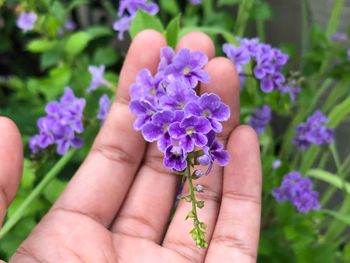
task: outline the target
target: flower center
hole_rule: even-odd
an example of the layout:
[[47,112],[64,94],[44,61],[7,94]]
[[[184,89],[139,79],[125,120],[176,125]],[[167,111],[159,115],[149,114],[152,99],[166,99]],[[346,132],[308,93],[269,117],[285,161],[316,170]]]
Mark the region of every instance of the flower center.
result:
[[192,127],[190,127],[186,129],[186,134],[189,135],[193,134],[194,132],[194,128]]
[[183,72],[184,75],[188,75],[191,71],[192,70],[188,67],[185,67],[182,72]]
[[155,87],[152,87],[149,91],[150,94],[152,95],[156,95],[157,91]]
[[202,113],[204,117],[210,117],[210,112],[207,110]]

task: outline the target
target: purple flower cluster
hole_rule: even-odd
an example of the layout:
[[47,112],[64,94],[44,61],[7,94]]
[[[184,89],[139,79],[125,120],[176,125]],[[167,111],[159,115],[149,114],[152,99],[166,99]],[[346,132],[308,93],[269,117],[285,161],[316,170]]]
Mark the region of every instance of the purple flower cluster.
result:
[[47,104],[45,110],[47,114],[46,116],[39,118],[37,124],[39,129],[39,133],[30,139],[29,146],[33,154],[34,154],[46,148],[51,145],[57,145],[57,154],[64,155],[70,147],[77,148],[81,147],[83,143],[82,139],[76,136],[84,131],[83,123],[83,112],[86,102],[84,98],[76,98],[71,88],[65,88],[64,94],[60,99],[60,101],[54,101]]
[[238,39],[240,46],[234,46],[230,44],[223,44],[223,51],[227,56],[235,65],[240,74],[244,73],[244,66],[249,63],[251,63],[253,71],[254,77],[260,81],[260,87],[263,92],[267,93],[281,88],[285,82],[285,77],[282,71],[283,67],[288,62],[289,56],[276,48],[274,48],[267,44],[261,42],[256,38],[251,39],[244,38]]
[[294,144],[300,149],[304,150],[309,148],[312,144],[319,145],[330,144],[333,139],[333,129],[325,127],[328,122],[327,117],[319,111],[316,111],[308,118],[306,122],[298,125],[296,129],[297,134],[293,141]]
[[264,132],[265,128],[270,121],[271,119],[271,110],[269,106],[267,105],[263,105],[262,107],[255,109],[255,111],[253,113],[249,122],[249,125],[255,130],[258,135],[262,134]]
[[203,69],[209,59],[201,52],[192,52],[187,49],[181,49],[176,55],[171,48],[167,47],[161,50],[161,57],[157,72],[154,76],[146,68],[137,75],[136,83],[131,86],[130,91],[131,96],[130,109],[137,117],[133,127],[137,130],[141,130],[146,142],[157,142],[158,149],[164,153],[164,163],[166,167],[179,171],[185,170],[187,163],[187,158],[191,152],[197,151],[201,153],[199,160],[202,164],[211,166],[215,159],[222,167],[228,163],[228,155],[223,146],[216,138],[216,134],[222,132],[222,126],[221,122],[229,119],[230,115],[229,107],[223,103],[217,95],[210,93],[205,93],[199,96],[195,93],[195,89],[199,82],[209,82],[209,76]]
[[33,12],[22,12],[19,16],[17,20],[17,25],[21,30],[25,32],[34,28],[35,23],[37,19],[37,14]]
[[147,4],[147,0],[121,0],[119,6],[118,13],[119,19],[115,21],[113,25],[113,29],[118,32],[118,36],[119,40],[123,40],[124,38],[124,32],[129,30],[131,23],[137,12],[140,9],[152,15],[155,15],[159,10],[159,8],[157,4],[152,2],[148,3]]
[[273,189],[272,194],[278,202],[288,201],[292,203],[300,213],[307,213],[312,210],[319,210],[320,206],[318,198],[318,193],[312,190],[313,186],[311,179],[307,178],[302,178],[301,174],[296,171],[292,171],[284,176],[283,180],[279,188]]

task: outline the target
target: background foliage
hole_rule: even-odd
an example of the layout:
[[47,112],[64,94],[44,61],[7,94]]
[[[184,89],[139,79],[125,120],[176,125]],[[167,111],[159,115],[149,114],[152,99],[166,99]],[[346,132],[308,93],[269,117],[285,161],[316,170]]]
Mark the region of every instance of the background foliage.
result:
[[[89,65],[106,65],[105,79],[116,85],[130,38],[120,42],[111,26],[117,15],[118,1],[90,1],[78,0],[70,1],[48,0],[0,1],[0,115],[8,116],[16,122],[22,134],[25,147],[25,167],[22,182],[16,198],[8,211],[7,220],[18,219],[5,235],[0,238],[0,258],[8,259],[57,198],[74,172],[85,157],[100,126],[94,117],[98,110],[98,98],[105,92],[112,98],[113,92],[106,88],[99,89],[92,95],[85,92],[91,78],[88,69]],[[350,154],[339,157],[338,150],[344,145],[337,145],[337,140],[329,146],[314,146],[303,152],[296,150],[291,142],[298,123],[303,122],[314,110],[319,109],[329,117],[330,127],[337,128],[340,124],[349,123],[350,103],[350,63],[346,55],[346,43],[332,42],[330,38],[337,30],[343,2],[336,0],[326,31],[313,24],[307,33],[303,32],[303,43],[307,43],[301,60],[294,59],[297,50],[289,43],[281,43],[280,48],[291,56],[288,70],[299,73],[303,80],[298,98],[293,105],[288,95],[275,92],[267,94],[262,92],[255,81],[248,80],[241,93],[241,123],[247,123],[254,109],[263,104],[268,104],[274,112],[272,123],[260,137],[264,178],[262,228],[258,262],[350,262],[349,228],[350,222],[350,186],[349,182]],[[266,41],[265,30],[267,20],[273,21],[274,13],[265,0],[203,0],[201,5],[193,6],[184,1],[159,0],[160,11],[155,17],[143,12],[138,12],[130,28],[131,38],[144,28],[152,28],[164,33],[170,46],[174,46],[179,38],[187,32],[198,30],[209,34],[215,42],[218,55],[222,55],[222,44],[227,42],[236,44],[236,37],[259,37],[262,41]],[[65,86],[70,86],[77,96],[84,96],[87,100],[85,125],[89,128],[84,132],[85,146],[60,158],[52,148],[45,154],[31,155],[27,146],[29,138],[37,133],[36,120],[44,114],[45,105],[50,101],[59,99]],[[284,175],[293,170],[299,170],[303,175],[312,177],[321,197],[321,210],[299,215],[290,203],[277,204],[270,191],[279,185]],[[39,15],[34,31],[24,33],[17,28],[16,20],[20,12],[27,9],[34,10]],[[66,21],[74,21],[77,26],[76,30],[62,30]],[[271,164],[276,160],[282,160],[282,165],[275,170]],[[28,195],[38,193],[29,201]],[[309,17],[303,16],[307,23]],[[29,206],[22,206],[26,201]]]

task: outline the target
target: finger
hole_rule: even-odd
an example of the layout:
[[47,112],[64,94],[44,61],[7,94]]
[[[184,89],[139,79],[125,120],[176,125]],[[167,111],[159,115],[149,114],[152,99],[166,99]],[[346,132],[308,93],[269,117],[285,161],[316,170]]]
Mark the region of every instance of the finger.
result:
[[240,126],[234,131],[229,140],[228,145],[228,149],[231,155],[231,161],[224,169],[223,196],[218,219],[210,245],[207,253],[206,262],[215,262],[218,257],[220,257],[220,262],[256,262],[258,244],[260,228],[261,192],[262,177],[261,176],[261,166],[259,144],[256,134],[253,129],[247,126]]
[[[222,133],[220,137],[224,143],[234,127],[238,125],[239,113],[239,83],[238,76],[231,62],[224,58],[215,58],[210,61],[206,67],[211,79],[209,84],[201,85],[200,90],[201,93],[208,92],[217,93],[222,99],[231,109],[231,117],[225,125]],[[167,233],[163,245],[172,249],[196,262],[203,262],[205,256],[206,250],[197,249],[189,234],[191,227],[191,222],[183,220],[191,209],[191,204],[183,200],[181,200]],[[198,214],[201,221],[207,224],[206,240],[210,240],[216,222],[221,200],[222,182],[222,168],[215,164],[209,176],[205,176],[194,182],[204,186],[204,192],[197,195],[199,200],[204,200],[205,204],[204,208],[199,210]],[[188,189],[187,184],[184,190],[184,195],[188,195]],[[202,170],[207,169],[203,167]]]
[[23,153],[20,133],[17,128],[15,124],[10,120],[4,117],[0,117],[0,129],[1,133],[0,138],[0,226],[5,216],[6,210],[9,205],[14,198],[19,184],[22,173],[23,159]]
[[[124,204],[112,228],[113,232],[145,238],[160,243],[164,235],[165,229],[169,220],[177,190],[180,177],[163,166],[163,154],[157,148],[156,144],[149,144],[146,153],[144,162],[136,178]],[[208,36],[202,33],[191,33],[183,37],[177,48],[186,47],[192,50],[201,51],[211,58],[214,53],[214,45]]]
[[144,68],[147,68],[154,72],[156,70],[159,59],[159,49],[166,44],[162,34],[152,30],[140,32],[133,41],[129,49],[120,77],[116,101],[112,106],[106,121],[98,135],[87,158],[71,181],[61,197],[54,206],[53,211],[79,212],[92,218],[106,226],[110,225],[122,203],[137,170],[142,160],[145,148],[145,143],[139,132],[134,131],[133,126],[134,115],[130,112],[128,104],[129,98],[129,86],[135,81],[137,73]]

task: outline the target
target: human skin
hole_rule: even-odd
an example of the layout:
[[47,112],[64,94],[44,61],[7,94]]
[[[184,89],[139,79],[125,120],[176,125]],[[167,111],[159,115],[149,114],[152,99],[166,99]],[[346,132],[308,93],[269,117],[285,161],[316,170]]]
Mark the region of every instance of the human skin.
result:
[[[180,180],[179,176],[166,169],[162,163],[162,155],[154,144],[146,143],[139,132],[134,130],[132,124],[135,118],[129,109],[129,87],[135,80],[137,74],[141,69],[148,68],[154,73],[158,65],[160,48],[167,44],[161,34],[151,30],[147,30],[142,32],[133,40],[124,63],[120,76],[116,99],[111,108],[107,119],[95,140],[88,156],[71,180],[61,196],[12,257],[9,262],[165,262],[169,263],[174,262],[256,262],[260,225],[261,193],[261,168],[259,146],[256,134],[249,126],[239,126],[239,79],[234,67],[228,59],[214,56],[215,52],[213,44],[209,37],[202,33],[196,32],[189,33],[180,40],[177,49],[186,48],[204,52],[210,60],[205,69],[210,76],[210,82],[199,86],[200,93],[211,92],[218,94],[231,109],[231,117],[224,125],[223,131],[218,138],[225,144],[230,156],[230,163],[224,168],[214,165],[210,175],[198,179],[198,184],[204,185],[205,191],[198,194],[198,200],[205,200],[205,207],[199,211],[199,218],[208,225],[207,238],[210,246],[206,249],[198,249],[189,234],[192,221],[184,220],[191,207],[187,202],[181,201],[169,224],[169,220]],[[21,139],[18,129],[11,121],[0,117],[0,222],[14,197],[21,177],[23,161]],[[185,186],[184,193],[189,191]]]

